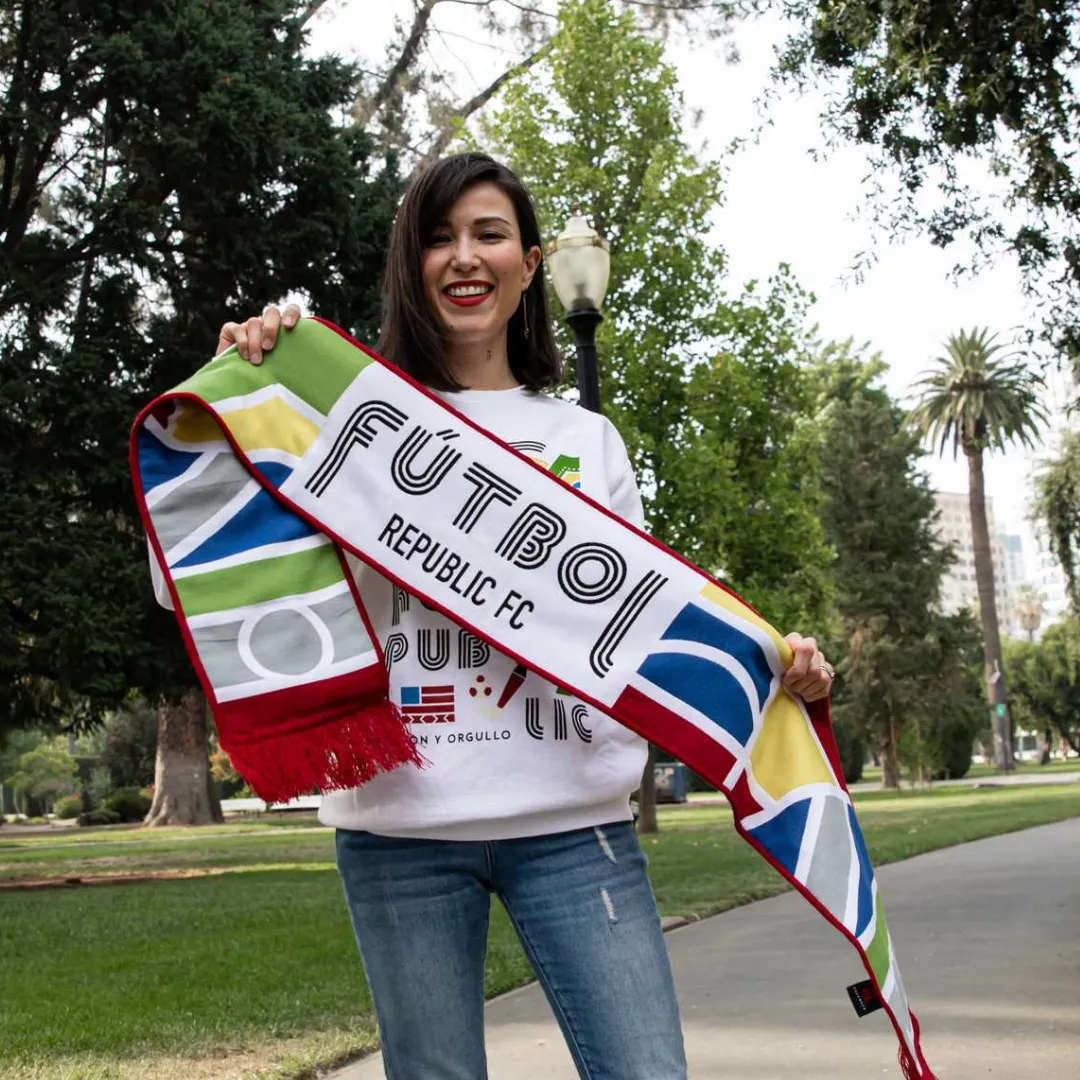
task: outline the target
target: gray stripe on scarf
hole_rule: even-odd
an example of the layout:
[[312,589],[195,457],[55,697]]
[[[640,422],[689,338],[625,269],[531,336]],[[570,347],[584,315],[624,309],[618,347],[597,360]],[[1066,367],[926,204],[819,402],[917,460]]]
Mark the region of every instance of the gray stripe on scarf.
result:
[[831,914],[842,920],[846,909],[852,850],[846,804],[835,798],[825,798],[821,823],[806,884]]
[[[298,612],[286,609],[270,612],[259,620],[252,633],[250,647],[255,660],[269,670],[284,675],[300,675],[312,670],[322,655],[322,645],[312,624]],[[212,685],[218,689],[253,681],[264,676],[250,670],[241,657],[238,644],[242,620],[211,626],[192,628],[193,638]],[[339,662],[369,652],[373,646],[350,593],[346,592],[309,607],[327,625],[333,642],[332,662]]]
[[247,471],[232,454],[220,453],[200,474],[172,491],[151,509],[153,524],[162,546],[166,552],[195,531],[234,498],[252,478]]

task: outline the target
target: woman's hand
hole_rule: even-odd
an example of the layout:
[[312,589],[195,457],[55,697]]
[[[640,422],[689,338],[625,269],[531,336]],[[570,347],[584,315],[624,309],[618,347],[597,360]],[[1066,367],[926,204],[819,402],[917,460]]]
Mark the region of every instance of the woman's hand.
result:
[[804,638],[801,634],[792,633],[785,636],[785,640],[791,645],[794,655],[793,663],[786,673],[783,682],[787,688],[809,702],[828,696],[834,679],[834,669],[825,659],[818,646],[816,639],[812,637]]
[[252,317],[242,323],[228,322],[221,329],[215,355],[219,355],[235,344],[241,356],[255,365],[261,364],[264,354],[273,349],[282,325],[287,331],[295,326],[302,314],[298,305],[290,304],[282,312],[275,306],[266,307],[261,317]]

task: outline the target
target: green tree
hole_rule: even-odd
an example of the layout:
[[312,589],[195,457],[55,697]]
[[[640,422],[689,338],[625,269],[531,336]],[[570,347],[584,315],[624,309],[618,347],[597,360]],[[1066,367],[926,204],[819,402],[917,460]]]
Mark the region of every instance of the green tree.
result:
[[8,784],[8,778],[18,772],[18,763],[22,756],[46,742],[47,737],[39,731],[31,729],[12,729],[0,734],[0,783]]
[[1003,449],[1014,439],[1031,447],[1047,417],[1037,395],[1043,380],[1031,371],[1013,354],[1004,353],[985,328],[952,335],[946,343],[946,355],[917,384],[921,396],[909,416],[910,425],[943,455],[950,442],[954,457],[962,450],[967,460],[973,551],[983,633],[987,698],[993,713],[995,766],[1000,770],[1014,769],[1007,704],[1006,677],[1003,665],[985,501],[983,459],[986,450]]
[[104,742],[100,756],[100,765],[108,770],[112,788],[133,787],[149,787],[154,780],[158,727],[157,709],[143,699],[133,696],[105,721],[103,730]]
[[17,769],[6,781],[23,801],[23,811],[26,812],[28,799],[40,801],[48,813],[57,798],[73,793],[76,788],[77,763],[62,745],[54,741],[44,743],[22,755],[19,759]]
[[[1080,106],[1074,74],[1080,57],[1080,6],[1073,0],[1043,0],[1034,4],[1011,0],[895,0],[887,5],[869,0],[783,0],[781,7],[796,28],[781,54],[778,76],[801,87],[817,82],[830,90],[822,122],[830,136],[868,147],[877,184],[870,197],[887,229],[901,235],[920,229],[940,247],[966,236],[973,240],[987,264],[1003,249],[1014,254],[1029,292],[1044,300],[1048,332],[1064,355],[1080,356],[1080,326],[1075,299],[1080,277],[1080,179],[1073,162],[1080,145]],[[898,177],[899,192],[879,183],[884,173]],[[973,184],[973,163],[985,162],[987,171]]]
[[[953,558],[936,535],[936,505],[920,465],[919,439],[904,427],[902,411],[878,383],[886,364],[845,342],[824,347],[816,370],[822,487],[825,497],[821,515],[827,539],[835,551],[835,619],[831,652],[839,658],[840,678],[833,694],[833,715],[848,779],[858,779],[866,744],[883,763],[883,785],[897,787],[903,763],[924,777],[945,768],[945,749],[971,727],[970,650],[973,638],[969,619],[941,616],[937,611],[942,576]],[[964,755],[952,754],[952,771]]]
[[[573,0],[560,6],[557,26],[543,58],[526,77],[505,84],[497,107],[482,127],[485,144],[507,159],[531,187],[547,235],[560,231],[574,199],[581,199],[613,252],[611,280],[598,340],[603,409],[623,433],[641,485],[651,533],[699,565],[724,574],[749,601],[786,629],[818,628],[828,607],[827,549],[816,513],[817,486],[812,440],[806,427],[807,386],[800,370],[808,349],[804,318],[807,299],[783,269],[765,290],[752,285],[730,297],[723,292],[724,256],[709,240],[710,215],[723,196],[720,165],[701,161],[686,144],[682,126],[683,104],[674,69],[663,60],[663,46],[641,31],[633,16],[602,0]],[[652,828],[647,796],[643,801],[642,828]],[[568,333],[561,327],[565,355],[574,355]]]
[[[547,235],[559,232],[574,200],[581,195],[594,223],[612,246],[611,278],[598,338],[603,408],[624,435],[641,484],[651,533],[702,566],[718,569],[774,621],[790,627],[819,624],[827,608],[827,553],[816,514],[816,472],[808,425],[809,387],[803,371],[811,349],[805,315],[808,299],[782,267],[766,289],[752,283],[732,296],[724,292],[724,252],[709,242],[710,215],[722,199],[721,167],[698,159],[683,140],[681,96],[674,71],[663,59],[663,48],[605,0],[575,0],[562,6],[548,57],[525,79],[508,83],[496,111],[483,126],[486,144],[509,160],[531,187]],[[560,324],[565,356],[574,357],[569,332]],[[787,459],[805,453],[796,469]]]
[[1015,592],[1012,612],[1021,627],[1028,635],[1029,640],[1033,642],[1045,614],[1045,596],[1037,587],[1026,583],[1018,586]]
[[[465,123],[488,105],[508,81],[525,74],[548,54],[548,47],[559,24],[552,5],[537,5],[511,0],[464,0],[477,19],[479,31],[496,40],[506,63],[485,86],[472,80],[463,94],[450,87],[428,44],[433,36],[441,37],[438,25],[441,10],[461,9],[462,0],[414,0],[411,19],[398,21],[383,61],[370,64],[364,74],[352,112],[357,122],[371,129],[382,146],[396,150],[415,170],[442,155],[460,134]],[[699,38],[719,39],[728,35],[737,13],[735,5],[727,3],[702,4],[701,0],[615,0],[614,7],[632,15],[642,31],[660,39],[673,25],[692,29]],[[302,18],[311,20],[328,7],[328,0],[311,0]],[[371,0],[353,0],[354,8]]]
[[1040,472],[1036,480],[1035,515],[1046,524],[1051,548],[1059,562],[1067,579],[1070,602],[1074,612],[1080,612],[1080,432],[1066,432],[1063,437],[1057,453]]
[[936,611],[930,613],[929,628],[918,653],[920,698],[912,712],[900,753],[901,759],[914,777],[921,781],[963,778],[970,768],[975,741],[988,733],[982,688],[982,637],[977,621],[971,613],[963,611],[947,615]]
[[1048,749],[1055,731],[1076,753],[1080,754],[1080,624],[1074,615],[1046,629],[1038,641],[1014,641],[1007,643],[1011,690],[1017,722],[1023,726],[1042,731],[1045,744]]
[[311,307],[368,338],[375,328],[383,248],[400,187],[392,162],[381,168],[363,131],[340,120],[355,94],[358,71],[337,59],[304,57],[303,5],[293,0],[167,0],[159,4],[51,4],[27,0],[0,13],[0,356],[0,481],[6,497],[0,524],[0,707],[15,724],[48,724],[63,716],[94,724],[136,687],[160,708],[155,821],[209,821],[205,710],[191,698],[193,676],[171,616],[157,610],[150,595],[145,542],[135,519],[127,466],[127,432],[138,406],[206,362],[221,322],[293,290],[306,294]]

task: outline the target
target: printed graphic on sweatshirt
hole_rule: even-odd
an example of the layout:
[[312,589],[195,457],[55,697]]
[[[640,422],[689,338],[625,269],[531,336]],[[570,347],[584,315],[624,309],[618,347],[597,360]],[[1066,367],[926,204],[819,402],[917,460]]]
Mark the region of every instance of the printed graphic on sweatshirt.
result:
[[400,691],[402,715],[411,723],[455,723],[455,689],[453,685],[423,685],[421,686],[403,686]]
[[580,457],[559,453],[550,463],[544,456],[546,446],[542,441],[519,441],[508,444],[576,489],[581,489],[581,478]]
[[493,693],[493,688],[486,675],[476,675],[468,689],[468,693],[471,698],[490,698]]
[[570,704],[557,695],[550,703],[551,715],[549,724],[546,717],[542,719],[542,700],[535,697],[526,697],[526,733],[538,742],[550,737],[557,742],[565,742],[570,738],[568,720],[576,737],[584,743],[591,743],[592,733],[585,721],[588,717],[588,710],[584,704],[577,702]]

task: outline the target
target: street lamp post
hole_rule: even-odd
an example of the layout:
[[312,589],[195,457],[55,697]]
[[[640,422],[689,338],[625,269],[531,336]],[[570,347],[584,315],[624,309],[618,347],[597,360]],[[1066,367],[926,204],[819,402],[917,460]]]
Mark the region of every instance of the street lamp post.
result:
[[[577,373],[580,405],[593,412],[600,412],[598,357],[595,341],[596,330],[603,318],[600,310],[608,287],[610,270],[609,243],[590,227],[582,215],[578,204],[574,203],[564,231],[547,247],[547,261],[554,288],[567,314],[567,320],[575,336]],[[655,749],[651,744],[638,795],[639,816],[636,825],[638,833],[656,833]]]
[[547,246],[547,260],[554,288],[567,313],[567,320],[575,336],[577,374],[581,406],[594,412],[600,412],[598,357],[595,341],[596,330],[603,318],[600,310],[609,283],[610,259],[608,242],[590,227],[582,215],[578,203],[573,203],[571,215],[563,232]]

